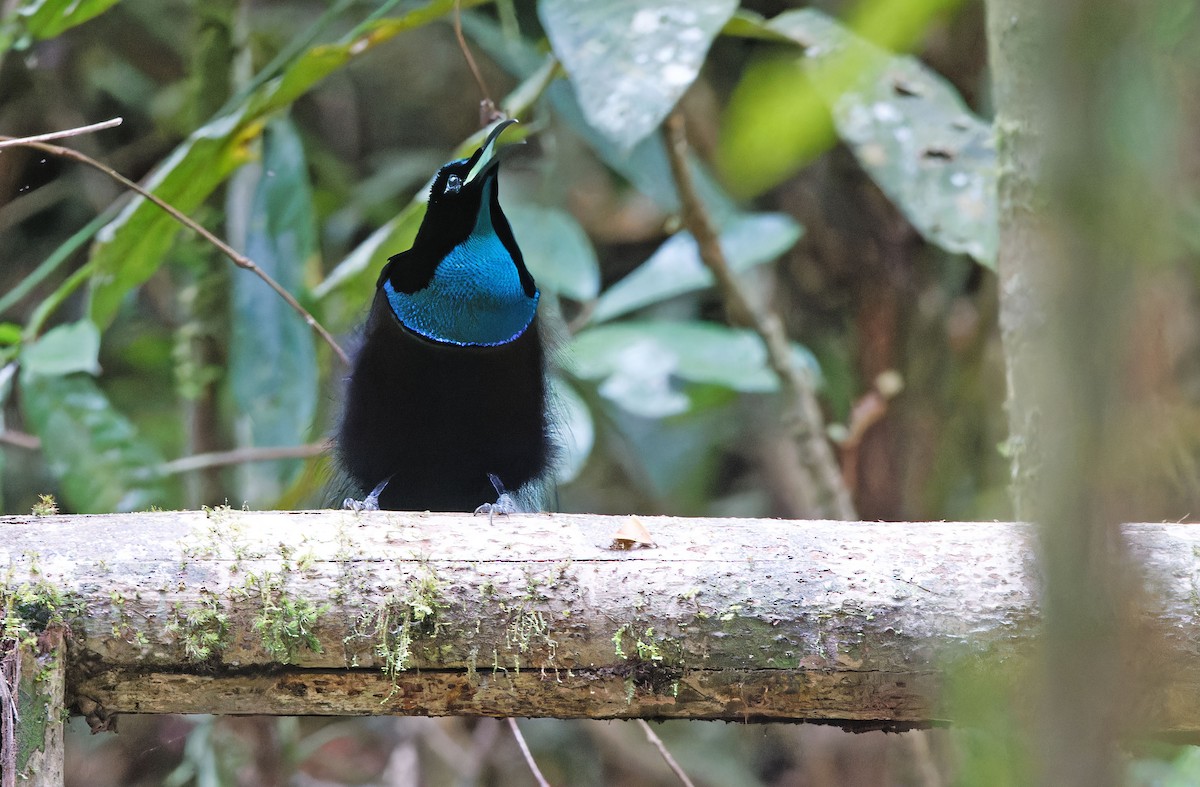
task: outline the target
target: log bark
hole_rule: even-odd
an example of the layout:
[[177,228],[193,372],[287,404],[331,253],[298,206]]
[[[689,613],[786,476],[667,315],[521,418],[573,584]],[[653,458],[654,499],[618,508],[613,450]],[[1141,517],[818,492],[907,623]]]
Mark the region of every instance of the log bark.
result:
[[18,783],[27,787],[61,787],[64,782],[64,725],[65,655],[63,647],[63,628],[53,625],[38,636],[21,641],[7,639],[0,641],[0,739],[0,786],[13,787]]
[[[940,694],[947,673],[967,663],[1010,675],[1016,694],[1039,626],[1030,528],[1006,523],[878,523],[642,518],[657,546],[621,551],[612,540],[628,517],[523,515],[486,520],[464,515],[387,512],[248,512],[222,509],[208,512],[0,518],[0,566],[8,566],[4,595],[24,594],[26,614],[54,605],[69,621],[67,692],[74,709],[102,729],[116,712],[193,712],[316,715],[392,714],[823,721],[854,727],[898,729],[954,721],[954,709]],[[1135,713],[1153,730],[1188,735],[1200,730],[1200,660],[1196,659],[1200,528],[1187,525],[1130,525],[1127,536],[1146,568],[1146,648],[1137,661],[1153,664],[1156,680],[1146,684]]]

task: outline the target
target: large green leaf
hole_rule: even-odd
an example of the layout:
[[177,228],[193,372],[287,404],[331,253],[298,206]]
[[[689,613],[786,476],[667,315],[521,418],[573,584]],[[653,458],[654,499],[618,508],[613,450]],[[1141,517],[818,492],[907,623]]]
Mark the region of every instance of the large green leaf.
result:
[[[578,334],[566,349],[564,368],[577,378],[599,382],[599,394],[633,414],[649,418],[661,418],[686,412],[690,405],[689,395],[676,382],[683,381],[715,385],[741,392],[770,392],[778,389],[779,379],[768,366],[765,346],[759,336],[751,331],[730,328],[713,323],[689,322],[624,322],[591,328]],[[818,373],[816,361],[806,349],[793,344],[794,359],[816,380]]]
[[141,439],[132,423],[114,408],[90,377],[79,373],[62,377],[30,376],[22,373],[20,380],[22,411],[26,422],[41,440],[43,453],[50,471],[60,482],[64,498],[73,510],[86,513],[131,511],[165,503],[166,495],[160,469],[163,460],[156,450]]
[[554,465],[554,480],[560,484],[568,483],[578,476],[592,451],[595,438],[595,427],[592,415],[586,404],[569,384],[557,376],[551,376],[550,385],[551,434],[556,450]]
[[[547,89],[545,95],[555,112],[577,134],[584,139],[602,161],[654,201],[665,212],[678,213],[679,205],[663,140],[659,134],[646,136],[629,150],[616,143],[589,123],[570,85],[558,80]],[[496,24],[478,15],[468,15],[463,18],[463,26],[488,54],[518,79],[529,79],[545,60],[537,49],[522,41],[507,38]],[[735,213],[735,205],[693,155],[689,159],[697,191],[715,223],[720,226]]]
[[[127,292],[148,279],[161,265],[181,225],[158,207],[139,196],[134,199],[107,225],[98,233],[92,256],[95,267],[90,293],[90,316],[101,328],[109,325]],[[248,161],[252,153],[251,141],[259,134],[261,123],[244,123],[244,112],[213,121],[195,132],[168,156],[144,185],[149,190],[184,213],[192,213],[240,165]]]
[[[592,322],[602,322],[674,296],[712,286],[714,279],[700,259],[697,245],[690,233],[680,232],[670,238],[643,264],[603,293],[592,315]],[[802,228],[786,214],[765,213],[740,215],[730,220],[720,236],[721,245],[732,271],[740,272],[776,258],[793,246],[802,234]]]
[[968,254],[984,265],[994,267],[998,241],[995,140],[992,126],[971,113],[952,86],[913,57],[897,56],[851,33],[828,16],[811,8],[783,13],[767,23],[769,28],[805,46],[805,66],[817,89],[831,106],[837,131],[850,146],[866,171],[926,239],[952,252]]
[[[16,39],[19,45],[32,40],[42,40],[52,38],[73,27],[92,19],[116,4],[120,0],[25,0],[16,5],[15,9],[8,14],[3,21],[4,32],[0,34],[0,44],[10,38]],[[0,45],[0,52],[6,47]]]
[[591,0],[540,0],[537,11],[556,54],[566,69],[589,123],[626,150],[656,129],[697,76],[713,39],[736,10],[738,0],[609,0],[601,3]]
[[[304,320],[256,276],[239,271],[231,281],[231,335],[228,378],[236,413],[234,423],[239,446],[293,446],[306,442],[312,427],[317,405],[318,369],[313,333]],[[264,135],[262,163],[246,165],[231,181],[227,209],[231,241],[283,287],[296,295],[301,289],[305,265],[316,253],[316,229],[305,155],[296,130],[286,118],[271,120]],[[301,466],[296,462],[252,463],[241,468],[241,498],[264,504],[276,500]]]
[[94,323],[86,319],[78,322],[57,326],[43,335],[34,343],[23,348],[21,355],[21,365],[26,379],[38,376],[60,376],[78,372],[97,374],[100,370],[98,359],[100,344],[100,335]]
[[596,297],[599,290],[600,274],[595,252],[586,234],[573,217],[564,211],[554,208],[518,204],[505,207],[505,214],[509,220],[529,271],[543,290],[578,301],[588,301]]
[[[192,133],[155,171],[145,185],[156,194],[187,214],[200,205],[231,173],[251,158],[252,140],[258,136],[268,115],[288,106],[325,77],[394,36],[437,19],[453,8],[455,0],[437,0],[397,17],[377,20],[352,32],[336,43],[315,46],[302,53],[276,78],[263,83],[232,110]],[[111,322],[125,294],[145,281],[160,267],[179,227],[175,220],[141,197],[136,197],[99,235],[92,255],[97,268],[90,295],[90,316],[101,328]]]
[[398,215],[373,232],[347,255],[313,291],[313,296],[321,300],[326,326],[334,330],[344,330],[362,320],[364,310],[375,292],[375,283],[384,259],[411,247],[426,212],[427,189],[422,189]]

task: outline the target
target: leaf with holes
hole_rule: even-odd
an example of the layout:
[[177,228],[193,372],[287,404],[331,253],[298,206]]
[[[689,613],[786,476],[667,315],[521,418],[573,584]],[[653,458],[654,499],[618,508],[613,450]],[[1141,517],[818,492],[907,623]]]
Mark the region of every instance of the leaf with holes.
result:
[[998,242],[996,149],[992,125],[971,113],[952,86],[913,57],[896,56],[858,37],[831,18],[812,8],[782,13],[766,25],[805,47],[805,66],[818,91],[830,105],[839,136],[850,145],[862,166],[926,239],[952,252],[968,254],[985,266],[994,267]]

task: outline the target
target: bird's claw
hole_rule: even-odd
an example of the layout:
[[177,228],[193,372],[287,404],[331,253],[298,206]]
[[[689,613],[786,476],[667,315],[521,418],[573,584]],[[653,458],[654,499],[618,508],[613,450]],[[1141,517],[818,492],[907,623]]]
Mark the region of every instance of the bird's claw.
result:
[[500,479],[496,475],[488,473],[489,478],[498,495],[497,500],[493,503],[486,503],[475,509],[474,514],[477,515],[487,513],[491,524],[495,515],[507,516],[511,514],[518,513],[522,510],[514,496],[506,491]]
[[379,483],[362,501],[349,497],[345,498],[343,502],[343,509],[357,512],[366,511],[380,511],[379,498],[384,489],[388,484],[391,479],[390,477]]
[[373,498],[369,495],[366,499],[360,500],[350,497],[345,498],[343,502],[343,509],[357,512],[366,511],[375,511],[379,510],[378,502],[377,498]]

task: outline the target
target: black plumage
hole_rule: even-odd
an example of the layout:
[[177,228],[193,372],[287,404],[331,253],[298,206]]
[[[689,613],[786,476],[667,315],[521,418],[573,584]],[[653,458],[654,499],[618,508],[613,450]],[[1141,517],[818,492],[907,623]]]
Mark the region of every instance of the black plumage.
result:
[[348,384],[337,442],[338,459],[362,497],[386,481],[377,502],[381,509],[470,511],[497,499],[489,474],[514,490],[544,475],[549,459],[543,343],[535,316],[539,294],[498,200],[495,141],[507,123],[497,127],[474,156],[442,166],[432,184],[427,212],[411,249],[392,257],[382,271]]

